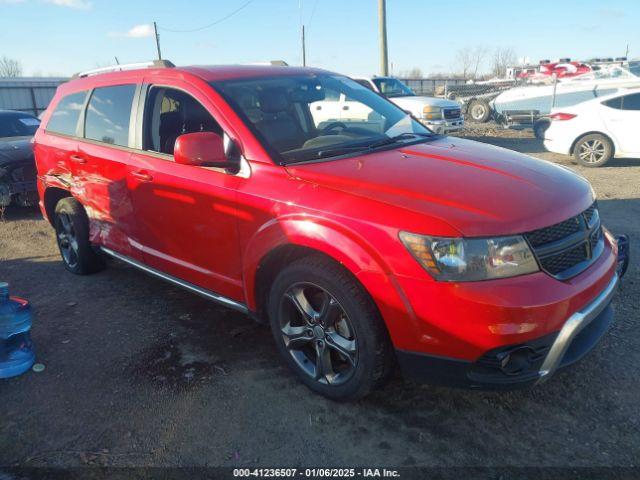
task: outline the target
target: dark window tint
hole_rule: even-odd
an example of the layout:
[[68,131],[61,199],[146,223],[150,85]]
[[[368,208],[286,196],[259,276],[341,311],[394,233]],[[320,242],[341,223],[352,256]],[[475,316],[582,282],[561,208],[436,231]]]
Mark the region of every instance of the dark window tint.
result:
[[85,102],[87,92],[79,92],[63,97],[57,105],[50,118],[46,127],[46,131],[70,135],[76,135],[76,129],[79,117]]
[[135,85],[122,85],[112,87],[98,88],[94,91],[89,102],[85,118],[85,138],[121,146],[127,146],[128,142],[131,111],[135,89]]
[[624,97],[615,97],[617,98],[610,99],[606,101],[602,102],[604,106],[605,105],[611,108],[617,109],[621,109],[622,107],[622,98]]
[[38,119],[32,116],[18,112],[0,112],[0,138],[5,137],[28,136],[34,135],[40,123]]
[[146,102],[144,133],[144,149],[148,150],[173,155],[175,140],[181,135],[188,133],[203,132],[213,132],[221,134],[222,129],[207,110],[196,100],[184,92],[169,88],[153,87]]
[[622,110],[633,110],[637,111],[640,110],[640,94],[633,94],[622,97]]
[[368,81],[359,79],[354,80],[361,85],[369,89],[370,90],[374,90],[370,83]]

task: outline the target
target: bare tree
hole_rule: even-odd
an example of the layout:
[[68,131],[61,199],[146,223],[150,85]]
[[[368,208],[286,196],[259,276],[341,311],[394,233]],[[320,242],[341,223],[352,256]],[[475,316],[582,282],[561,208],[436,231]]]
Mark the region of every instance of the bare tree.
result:
[[19,61],[5,56],[0,57],[0,77],[18,77],[22,75],[22,67]]
[[517,56],[514,50],[510,47],[503,47],[501,48],[496,48],[493,59],[493,65],[492,72],[494,76],[499,77],[504,77],[506,73],[508,67],[517,64]]
[[463,77],[467,78],[469,72],[472,66],[472,62],[473,50],[471,47],[466,47],[457,51],[456,58],[456,62]]
[[482,64],[486,57],[488,50],[486,46],[478,46],[474,47],[468,47],[458,50],[456,56],[456,60],[461,74],[463,78],[467,78],[471,77],[476,78]]

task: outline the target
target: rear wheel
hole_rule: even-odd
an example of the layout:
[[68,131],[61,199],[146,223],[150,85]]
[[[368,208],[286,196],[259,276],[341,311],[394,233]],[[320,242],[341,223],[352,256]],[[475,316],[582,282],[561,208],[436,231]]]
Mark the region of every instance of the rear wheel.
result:
[[89,241],[89,222],[85,211],[81,204],[74,198],[68,197],[61,200],[56,204],[54,225],[58,245],[65,268],[72,273],[82,275],[93,273],[104,268],[104,260],[93,249]]
[[589,134],[579,139],[574,146],[574,158],[580,165],[591,168],[603,166],[613,157],[613,146],[610,140],[602,134]]
[[285,361],[305,384],[314,391],[336,400],[350,400],[363,397],[385,381],[391,370],[393,358],[391,344],[383,322],[373,302],[358,282],[340,266],[331,260],[318,256],[302,258],[288,266],[277,277],[269,295],[269,314],[272,331],[278,348]]

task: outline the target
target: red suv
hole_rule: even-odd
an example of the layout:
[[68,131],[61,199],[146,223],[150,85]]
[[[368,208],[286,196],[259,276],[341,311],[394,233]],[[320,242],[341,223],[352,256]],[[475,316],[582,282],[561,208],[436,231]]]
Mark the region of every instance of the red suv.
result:
[[[381,384],[397,364],[406,376],[434,382],[476,388],[505,388],[535,384],[579,359],[597,343],[613,319],[610,302],[618,284],[616,239],[602,226],[590,183],[565,168],[492,146],[435,134],[388,100],[344,76],[322,70],[269,66],[175,67],[167,61],[116,72],[85,72],[59,88],[34,139],[41,209],[55,229],[65,267],[76,275],[97,272],[107,255],[268,323],[283,358],[309,388],[335,399],[359,398]],[[350,110],[333,108],[340,98],[349,98]]]

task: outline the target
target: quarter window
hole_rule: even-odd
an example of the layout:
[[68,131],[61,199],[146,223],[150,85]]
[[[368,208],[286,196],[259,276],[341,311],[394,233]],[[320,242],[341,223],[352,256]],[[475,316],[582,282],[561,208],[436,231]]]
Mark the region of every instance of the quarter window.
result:
[[89,102],[85,117],[85,138],[120,146],[128,146],[130,119],[132,106],[135,90],[135,85],[122,85],[118,86],[99,88],[95,89]]
[[75,136],[79,117],[84,105],[87,93],[88,92],[84,91],[64,96],[59,102],[53,112],[46,126],[46,131]]
[[621,108],[622,110],[622,98],[624,97],[617,97],[601,102],[605,105],[611,108],[620,110]]
[[622,110],[632,110],[636,111],[640,110],[640,94],[633,94],[622,97]]

